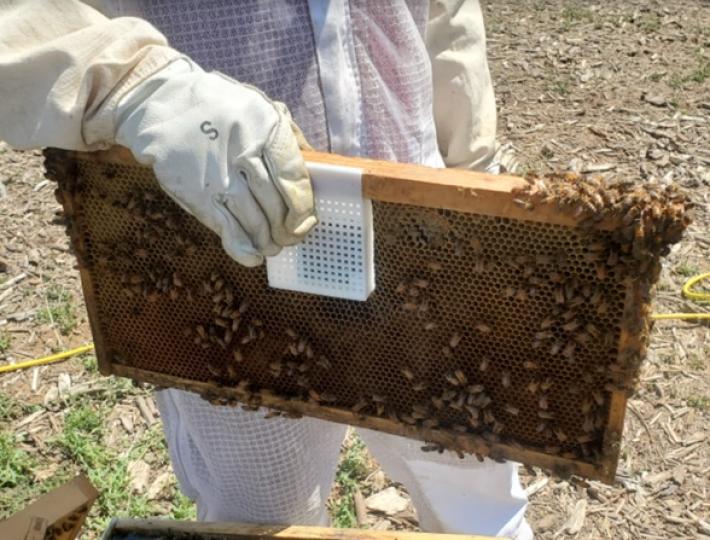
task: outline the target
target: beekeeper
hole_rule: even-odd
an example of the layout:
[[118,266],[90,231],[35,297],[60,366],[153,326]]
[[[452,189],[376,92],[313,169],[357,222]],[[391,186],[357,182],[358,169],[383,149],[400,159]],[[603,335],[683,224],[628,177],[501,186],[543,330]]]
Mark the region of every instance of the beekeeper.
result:
[[[96,150],[119,144],[129,148],[139,162],[152,166],[162,187],[176,202],[220,236],[226,252],[243,265],[256,265],[285,246],[299,242],[316,223],[312,189],[299,149],[300,129],[315,149],[432,166],[495,170],[496,109],[486,57],[484,26],[478,0],[203,0],[124,0],[81,2],[74,0],[0,0],[0,138],[17,148],[55,147],[77,150]],[[263,419],[263,414],[212,406],[194,394],[167,389],[157,394],[173,466],[185,494],[197,502],[200,519],[293,524],[326,524],[326,507],[346,426],[313,419]],[[532,538],[524,516],[527,502],[514,464],[421,453],[419,442],[362,429],[359,434],[387,473],[409,489],[424,530]]]

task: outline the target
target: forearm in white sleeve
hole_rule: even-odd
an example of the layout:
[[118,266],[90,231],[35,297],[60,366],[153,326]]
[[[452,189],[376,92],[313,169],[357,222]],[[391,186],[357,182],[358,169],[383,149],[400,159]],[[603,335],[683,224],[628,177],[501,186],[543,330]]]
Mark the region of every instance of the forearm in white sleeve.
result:
[[479,0],[431,0],[426,42],[432,64],[434,91],[434,114],[439,148],[447,167],[483,170],[488,166],[495,152],[496,112],[493,88],[487,61],[484,24]]
[[124,92],[181,55],[168,46],[165,37],[143,19],[125,17],[110,19],[78,0],[0,0],[0,138],[18,148],[53,146],[72,150],[88,150],[106,147],[114,142],[114,107]]

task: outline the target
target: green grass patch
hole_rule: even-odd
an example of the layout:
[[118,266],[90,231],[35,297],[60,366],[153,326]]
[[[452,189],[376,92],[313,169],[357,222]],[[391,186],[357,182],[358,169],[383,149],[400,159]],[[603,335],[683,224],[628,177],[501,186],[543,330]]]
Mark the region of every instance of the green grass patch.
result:
[[4,423],[32,413],[40,409],[41,405],[30,405],[20,402],[6,393],[0,392],[0,422]]
[[589,9],[580,5],[572,5],[564,8],[561,13],[562,29],[563,31],[567,31],[578,24],[585,23],[594,22],[594,13]]
[[643,17],[639,20],[638,25],[645,33],[652,33],[656,32],[660,29],[661,25],[661,20],[656,14],[650,14]]
[[707,411],[710,407],[710,398],[705,396],[695,395],[691,395],[686,399],[687,405],[691,407],[703,411]]
[[353,497],[355,492],[368,473],[365,445],[356,434],[351,437],[346,443],[346,448],[337,469],[336,476],[337,496],[330,503],[330,511],[333,526],[337,528],[352,528],[357,527],[357,522]]
[[77,319],[76,310],[69,292],[57,285],[52,284],[47,287],[47,300],[48,306],[38,311],[37,317],[40,322],[52,324],[56,325],[62,335],[67,335],[75,329],[78,323]]
[[10,334],[6,332],[0,332],[0,354],[3,354],[9,350],[11,343],[12,339]]
[[698,267],[686,263],[682,263],[674,269],[675,273],[684,277],[691,277],[700,273]]
[[549,88],[551,92],[553,92],[561,96],[565,96],[569,95],[571,91],[569,82],[562,80],[557,80],[551,84]]
[[[106,437],[105,420],[109,412],[109,405],[93,403],[76,403],[66,416],[64,429],[54,442],[54,446],[64,454],[64,458],[86,474],[100,495],[87,520],[88,529],[97,532],[103,530],[114,516],[146,517],[164,513],[164,509],[160,507],[153,501],[149,501],[143,493],[132,493],[128,465],[132,460],[142,459],[156,469],[168,461],[167,450],[160,425],[156,424],[136,439],[128,449],[120,449],[107,444]],[[176,488],[172,492],[173,499],[177,502],[173,505],[172,516],[181,519],[195,519],[194,504],[188,499],[179,495]]]
[[676,73],[671,76],[668,81],[669,86],[675,90],[679,90],[685,87],[688,83],[703,84],[710,78],[710,59],[699,53],[697,56],[697,64],[689,71],[682,73]]
[[98,373],[98,364],[95,355],[91,354],[87,354],[80,357],[84,369],[87,373],[94,374]]
[[34,458],[25,451],[17,447],[18,441],[13,433],[5,432],[0,434],[0,490],[15,488],[26,483],[28,478],[32,476],[32,472],[35,466]]
[[695,371],[705,371],[705,365],[704,358],[697,354],[693,353],[689,355],[688,367]]

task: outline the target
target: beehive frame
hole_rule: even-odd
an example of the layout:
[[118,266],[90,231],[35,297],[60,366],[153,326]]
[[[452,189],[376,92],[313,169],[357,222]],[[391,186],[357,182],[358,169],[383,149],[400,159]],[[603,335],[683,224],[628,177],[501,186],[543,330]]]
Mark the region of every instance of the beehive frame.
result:
[[[545,181],[390,163],[309,152],[306,160],[362,168],[364,196],[374,201],[377,278],[376,292],[364,303],[268,289],[263,268],[245,269],[223,255],[217,238],[163,195],[150,171],[137,165],[125,149],[89,154],[47,150],[47,176],[57,181],[79,267],[101,373],[197,392],[214,403],[267,407],[291,416],[307,415],[427,441],[424,450],[447,449],[541,466],[562,475],[574,474],[608,482],[614,479],[627,400],[644,355],[649,329],[649,304],[666,244],[676,241],[687,224],[684,201],[679,195],[618,188],[617,200],[605,207],[606,187],[597,180],[598,193],[581,186],[579,179],[560,177]],[[241,328],[242,336],[220,329],[231,315]],[[174,225],[155,236],[154,224],[171,219]],[[158,254],[162,275],[150,270]],[[176,230],[195,230],[194,242]],[[551,309],[557,320],[543,322]],[[179,246],[163,246],[180,236]],[[218,267],[199,267],[208,259]],[[577,194],[564,191],[576,184]]]

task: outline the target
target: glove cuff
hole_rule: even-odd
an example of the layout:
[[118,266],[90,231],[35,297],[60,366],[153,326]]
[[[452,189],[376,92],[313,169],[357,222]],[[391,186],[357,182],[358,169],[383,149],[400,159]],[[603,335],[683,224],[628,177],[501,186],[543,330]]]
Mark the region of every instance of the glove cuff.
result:
[[125,76],[116,86],[107,97],[102,105],[92,114],[85,117],[82,123],[82,137],[90,150],[104,149],[116,144],[117,116],[120,104],[126,96],[156,74],[179,60],[183,60],[193,65],[189,59],[177,51],[169,47],[161,46],[147,47],[145,54],[132,71]]

